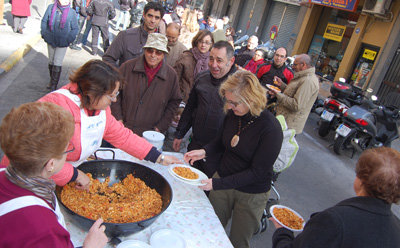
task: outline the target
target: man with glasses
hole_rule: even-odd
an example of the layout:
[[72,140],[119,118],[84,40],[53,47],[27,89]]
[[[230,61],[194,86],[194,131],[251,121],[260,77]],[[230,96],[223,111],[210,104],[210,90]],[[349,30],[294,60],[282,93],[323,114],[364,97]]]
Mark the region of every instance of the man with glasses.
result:
[[118,34],[102,58],[104,62],[105,61],[117,66],[121,66],[124,62],[130,59],[136,58],[143,53],[143,47],[147,40],[148,35],[151,33],[158,32],[159,23],[165,12],[163,6],[159,3],[154,2],[150,2],[145,5],[143,15],[143,23],[138,27],[134,28],[130,28],[126,30],[119,32]]
[[166,34],[167,40],[168,38],[168,43],[167,47],[169,52],[166,57],[166,60],[167,64],[173,67],[181,54],[185,51],[187,50],[186,46],[179,41],[178,40],[178,39],[180,35],[181,26],[178,24],[174,22],[167,24]]
[[247,61],[251,60],[253,57],[255,53],[256,49],[258,45],[258,37],[254,35],[248,39],[247,46],[243,47],[239,49],[236,56],[235,57],[235,63],[239,66],[243,67]]
[[165,63],[164,58],[165,54],[168,54],[167,45],[168,40],[165,35],[157,33],[150,33],[146,43],[143,47],[145,53],[137,58],[128,61],[121,65],[120,72],[125,79],[126,83],[115,103],[111,104],[112,113],[116,119],[122,121],[126,127],[130,129],[135,133],[141,136],[144,131],[153,130],[161,132],[165,132],[168,128],[182,99],[179,87],[178,79],[174,69]]
[[286,65],[287,55],[287,51],[285,47],[281,47],[276,50],[273,59],[273,63],[269,63],[261,65],[258,69],[256,74],[261,84],[264,86],[267,84],[275,85],[280,87],[282,83],[289,84],[293,77],[293,73]]
[[[196,77],[194,86],[190,93],[188,101],[180,119],[175,136],[173,147],[175,151],[179,151],[180,145],[185,134],[192,128],[193,134],[192,140],[188,146],[188,151],[198,149],[209,143],[212,139],[216,137],[217,133],[221,126],[224,118],[223,107],[223,101],[218,93],[220,85],[226,80],[228,76],[232,74],[236,71],[236,67],[233,66],[235,61],[233,48],[228,41],[220,41],[215,43],[210,52],[209,64],[209,70],[202,72]],[[210,178],[212,173],[205,168],[205,163],[201,160],[195,162],[194,166],[205,172]]]
[[276,115],[284,115],[288,128],[295,129],[297,134],[302,133],[305,124],[312,107],[319,93],[319,81],[315,73],[315,67],[311,67],[311,58],[306,54],[301,54],[296,56],[293,66],[295,74],[289,85],[282,84],[283,93],[277,91],[273,89],[269,89],[268,93],[276,97],[277,101],[277,106]]

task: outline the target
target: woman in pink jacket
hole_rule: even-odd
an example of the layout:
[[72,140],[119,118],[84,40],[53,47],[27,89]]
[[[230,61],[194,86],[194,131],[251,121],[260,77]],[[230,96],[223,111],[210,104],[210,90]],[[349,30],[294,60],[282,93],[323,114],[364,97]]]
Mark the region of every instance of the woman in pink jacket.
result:
[[32,0],[13,0],[12,2],[12,6],[11,13],[13,16],[13,30],[14,32],[22,34],[23,33],[23,29],[28,17],[31,15],[30,10],[30,6],[32,2]]
[[112,66],[100,60],[91,60],[78,69],[70,78],[71,82],[60,89],[52,92],[38,100],[41,102],[52,102],[62,107],[67,110],[73,115],[75,122],[75,129],[73,137],[70,141],[68,149],[74,149],[67,156],[66,162],[60,172],[51,177],[57,185],[63,186],[69,182],[74,181],[82,188],[87,188],[89,185],[89,178],[82,172],[75,168],[84,161],[94,152],[99,148],[103,138],[116,147],[138,158],[166,165],[180,162],[177,158],[161,154],[157,149],[144,139],[135,134],[112,116],[110,108],[111,103],[116,101],[123,80],[118,71]]

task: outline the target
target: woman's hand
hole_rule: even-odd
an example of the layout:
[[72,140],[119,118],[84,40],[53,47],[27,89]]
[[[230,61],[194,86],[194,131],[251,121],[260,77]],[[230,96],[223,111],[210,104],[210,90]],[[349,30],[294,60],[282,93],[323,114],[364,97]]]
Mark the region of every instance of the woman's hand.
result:
[[213,178],[208,178],[210,179],[202,180],[201,179],[201,183],[205,183],[207,185],[199,186],[200,189],[207,191],[213,190],[212,179]]
[[200,149],[198,150],[194,150],[187,152],[184,156],[184,160],[186,163],[190,163],[192,166],[195,161],[205,158],[206,152],[204,149]]
[[83,190],[89,190],[90,183],[90,179],[85,173],[78,169],[78,175],[75,181],[76,183],[76,188]]
[[278,223],[273,217],[270,217],[269,220],[272,221],[276,229],[284,227]]
[[92,248],[105,247],[108,241],[108,239],[105,233],[104,232],[106,228],[104,225],[100,225],[103,223],[103,219],[100,218],[93,224],[88,233],[84,241],[83,246],[85,248]]
[[[174,156],[169,155],[165,155],[161,154],[157,160],[156,162],[162,165],[166,166],[172,164],[178,164],[182,163],[182,161]],[[162,156],[164,156],[164,158],[162,161]]]
[[173,142],[173,148],[175,152],[179,152],[181,143],[182,141],[182,139],[179,139],[175,138]]

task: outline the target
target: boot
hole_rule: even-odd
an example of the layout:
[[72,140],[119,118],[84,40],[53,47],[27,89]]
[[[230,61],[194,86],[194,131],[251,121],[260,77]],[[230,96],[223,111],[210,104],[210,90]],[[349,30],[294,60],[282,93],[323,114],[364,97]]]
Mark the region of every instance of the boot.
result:
[[47,89],[51,89],[52,81],[51,76],[52,78],[52,74],[53,66],[54,65],[48,64],[49,73],[50,79],[49,83],[47,87]]
[[57,66],[53,65],[53,67],[51,77],[51,86],[50,84],[51,88],[50,87],[51,91],[55,91],[57,88],[58,83],[60,78],[61,72],[62,67],[61,66]]

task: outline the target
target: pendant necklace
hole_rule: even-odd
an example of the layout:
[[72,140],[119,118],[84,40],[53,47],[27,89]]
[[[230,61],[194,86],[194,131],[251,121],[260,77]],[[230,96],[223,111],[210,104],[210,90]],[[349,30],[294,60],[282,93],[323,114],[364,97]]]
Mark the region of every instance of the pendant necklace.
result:
[[238,144],[240,139],[239,136],[241,132],[242,131],[255,121],[255,119],[250,120],[242,129],[241,126],[241,119],[239,116],[239,119],[238,132],[232,137],[231,142],[231,147],[236,147]]

